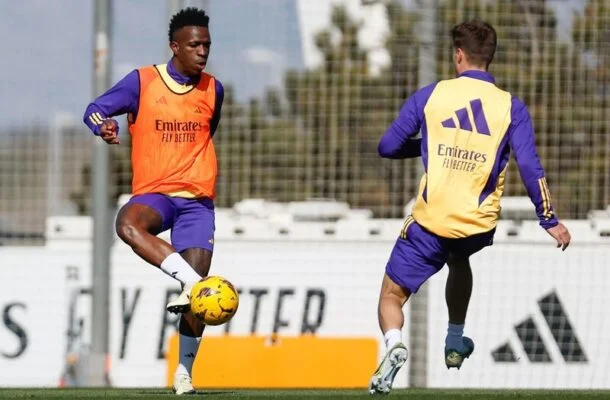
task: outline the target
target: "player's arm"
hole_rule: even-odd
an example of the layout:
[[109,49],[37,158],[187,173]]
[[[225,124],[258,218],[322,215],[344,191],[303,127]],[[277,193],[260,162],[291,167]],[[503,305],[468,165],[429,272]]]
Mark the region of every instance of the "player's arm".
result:
[[521,177],[530,198],[535,207],[540,225],[552,236],[557,240],[558,246],[565,250],[570,241],[570,235],[565,226],[558,221],[552,205],[550,192],[546,180],[544,170],[540,162],[535,145],[533,124],[528,110],[520,100],[513,97],[511,111],[511,124],[507,133],[510,146],[512,148]]
[[214,135],[220,121],[221,116],[221,112],[224,98],[224,89],[222,84],[220,81],[216,80],[215,86],[216,94],[215,108],[210,124],[210,133],[212,137]]
[[421,156],[421,139],[414,139],[420,130],[424,120],[424,108],[436,84],[424,87],[410,96],[402,107],[397,118],[393,121],[384,134],[381,139],[378,146],[378,152],[381,157],[393,159],[415,158]]
[[118,123],[112,117],[128,113],[132,114],[134,118],[137,113],[139,104],[139,93],[140,89],[138,72],[134,70],[127,75],[107,91],[91,102],[86,109],[83,117],[83,121],[95,135],[100,136],[108,143],[113,144],[118,144]]

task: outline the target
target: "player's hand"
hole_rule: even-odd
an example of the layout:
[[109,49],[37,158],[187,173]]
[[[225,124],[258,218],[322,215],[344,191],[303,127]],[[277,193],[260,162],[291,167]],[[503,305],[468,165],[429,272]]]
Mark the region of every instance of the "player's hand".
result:
[[118,124],[116,120],[112,119],[107,119],[102,122],[100,129],[100,136],[106,143],[111,144],[119,144],[120,142],[118,135]]
[[557,242],[557,247],[559,248],[561,247],[563,252],[569,245],[571,238],[570,234],[566,227],[560,222],[557,225],[551,228],[547,229],[547,231]]

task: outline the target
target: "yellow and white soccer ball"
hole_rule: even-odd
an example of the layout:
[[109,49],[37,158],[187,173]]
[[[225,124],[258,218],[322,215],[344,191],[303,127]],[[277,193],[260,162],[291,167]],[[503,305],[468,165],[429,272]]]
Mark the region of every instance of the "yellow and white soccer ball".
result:
[[225,323],[231,319],[237,310],[239,303],[239,297],[237,291],[230,281],[220,276],[207,276],[192,286],[190,300],[190,307],[191,311],[196,318],[207,325],[220,325]]

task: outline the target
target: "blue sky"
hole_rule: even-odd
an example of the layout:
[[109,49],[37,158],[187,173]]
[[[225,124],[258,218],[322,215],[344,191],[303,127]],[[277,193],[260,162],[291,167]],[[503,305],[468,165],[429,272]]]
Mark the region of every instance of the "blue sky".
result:
[[[93,1],[73,0],[24,0],[19,2],[0,1],[0,33],[5,39],[4,57],[0,66],[3,78],[0,102],[0,126],[24,125],[33,121],[46,122],[56,113],[67,113],[79,118],[92,96],[92,53]],[[279,84],[279,69],[301,66],[302,60],[294,5],[292,1],[278,0],[211,0],[209,13],[212,17],[210,23],[213,45],[208,70],[226,84],[234,84],[241,100],[261,94],[266,84]],[[167,0],[115,0],[112,43],[113,83],[137,66],[166,62],[169,58],[167,43],[168,13]],[[267,59],[275,60],[275,65],[271,66]]]
[[[3,78],[0,102],[0,127],[29,124],[33,121],[48,122],[57,113],[68,113],[78,119],[92,96],[92,0],[23,0],[0,2],[0,33],[4,39],[4,55],[0,68]],[[213,46],[208,70],[226,84],[233,84],[240,101],[262,94],[266,85],[281,84],[281,72],[287,67],[303,67],[295,0],[209,0]],[[168,61],[167,38],[168,13],[166,0],[115,0],[112,43],[113,83],[136,66]],[[568,22],[573,10],[584,2],[577,0],[549,0],[560,9],[559,19]],[[325,0],[306,0],[312,2]]]

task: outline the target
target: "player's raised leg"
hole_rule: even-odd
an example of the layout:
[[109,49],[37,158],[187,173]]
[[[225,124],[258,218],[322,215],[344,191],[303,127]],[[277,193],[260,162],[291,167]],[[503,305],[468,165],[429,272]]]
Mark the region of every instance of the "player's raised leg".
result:
[[174,217],[174,210],[167,196],[160,194],[146,194],[135,196],[126,204],[122,207],[117,216],[116,223],[116,231],[118,235],[125,243],[131,247],[136,254],[149,263],[159,268],[168,275],[177,280],[183,285],[189,282],[197,281],[200,277],[179,253],[177,253],[174,247],[156,235],[170,228]]
[[193,284],[209,273],[214,245],[215,218],[214,207],[212,199],[193,199],[173,198],[172,203],[178,212],[173,222],[173,228],[171,234],[171,241],[174,247],[187,262],[192,266],[191,270],[196,272],[192,279],[186,282],[180,295],[167,304],[167,311],[174,313],[184,313],[190,309],[190,292]]
[[443,243],[450,252],[447,261],[449,272],[446,284],[445,294],[449,317],[448,329],[445,344],[445,363],[448,368],[461,368],[464,361],[473,353],[475,346],[472,339],[463,335],[466,317],[472,291],[473,281],[470,260],[471,256],[484,248],[493,244],[494,228],[492,230],[464,238],[452,239],[443,239]]
[[446,283],[445,295],[449,318],[447,334],[445,341],[445,361],[447,368],[455,367],[459,369],[465,359],[469,357],[474,350],[474,342],[470,338],[463,336],[466,316],[472,290],[472,272],[468,256],[452,253],[449,257],[447,263],[449,270],[448,277]]

